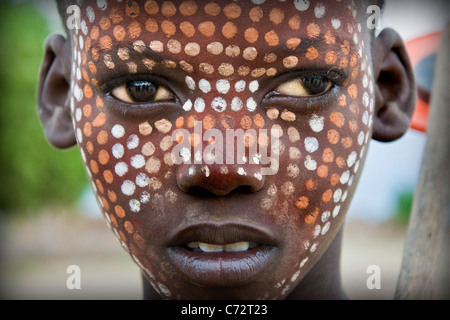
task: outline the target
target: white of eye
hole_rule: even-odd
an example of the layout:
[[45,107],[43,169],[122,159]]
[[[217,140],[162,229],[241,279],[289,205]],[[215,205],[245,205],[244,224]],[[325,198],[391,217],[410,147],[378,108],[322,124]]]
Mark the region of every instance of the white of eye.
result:
[[332,86],[332,82],[327,80],[328,81],[325,87],[315,93],[306,88],[301,78],[297,78],[283,83],[274,90],[280,94],[288,96],[312,96],[320,94],[325,92],[329,90]]
[[[137,102],[133,100],[133,98],[129,95],[126,84],[125,84],[115,88],[110,93],[117,99],[125,103],[137,103]],[[158,101],[167,100],[171,98],[171,94],[169,90],[162,86],[158,86],[158,89],[154,96],[152,100],[147,102],[154,102]]]
[[278,86],[278,87],[274,90],[280,94],[290,96],[307,96],[309,95],[308,91],[304,88],[302,81],[299,79],[294,79],[287,82],[285,82]]

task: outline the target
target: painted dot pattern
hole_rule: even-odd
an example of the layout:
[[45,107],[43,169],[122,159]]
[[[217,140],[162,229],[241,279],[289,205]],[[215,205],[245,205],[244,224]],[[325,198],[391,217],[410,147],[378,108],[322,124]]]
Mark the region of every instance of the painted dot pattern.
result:
[[[76,136],[86,168],[106,220],[121,244],[146,274],[156,291],[166,298],[171,298],[171,289],[156,276],[141,252],[145,245],[138,217],[150,207],[179,201],[178,190],[164,186],[177,172],[170,152],[176,143],[171,139],[171,133],[178,128],[193,130],[195,121],[201,121],[206,128],[235,129],[269,129],[267,136],[261,135],[256,142],[259,146],[268,146],[272,136],[280,140],[275,151],[281,156],[280,171],[288,179],[281,185],[267,184],[265,195],[259,203],[261,210],[273,215],[279,203],[283,203],[294,219],[311,233],[302,244],[301,259],[291,275],[277,284],[274,289],[278,296],[287,295],[316,251],[321,251],[321,239],[342,219],[340,215],[359,169],[370,134],[374,108],[374,95],[370,55],[363,52],[365,38],[361,25],[355,25],[333,15],[327,4],[293,0],[291,9],[285,2],[252,1],[251,7],[235,3],[220,5],[214,2],[168,1],[123,2],[100,0],[83,8],[82,28],[74,31],[72,68],[71,105]],[[106,111],[104,97],[97,91],[100,73],[117,70],[126,70],[131,74],[153,71],[166,72],[173,69],[184,73],[183,82],[189,97],[182,104],[176,118],[167,115],[126,125]],[[297,109],[284,106],[261,109],[258,94],[264,80],[302,65],[306,61],[320,61],[326,65],[347,68],[351,77],[336,100],[336,106],[325,112],[300,117]],[[296,50],[313,39],[321,39],[331,47],[323,51],[311,44]],[[286,26],[291,30],[302,30],[295,36],[286,37],[279,26]],[[335,32],[344,30],[350,40],[338,41]],[[207,177],[212,174],[206,165],[199,172],[193,167],[191,173],[201,172]],[[233,170],[241,176],[248,174],[244,165]],[[280,46],[285,48],[284,53],[271,51]],[[348,3],[348,10],[354,15],[355,7]],[[230,168],[225,166],[221,174],[230,174]],[[192,136],[192,144],[197,145],[199,137]],[[305,169],[310,178],[303,182]],[[305,18],[305,13],[310,11],[313,18]],[[239,19],[247,19],[249,23],[241,23]],[[189,159],[197,155],[189,153]]]

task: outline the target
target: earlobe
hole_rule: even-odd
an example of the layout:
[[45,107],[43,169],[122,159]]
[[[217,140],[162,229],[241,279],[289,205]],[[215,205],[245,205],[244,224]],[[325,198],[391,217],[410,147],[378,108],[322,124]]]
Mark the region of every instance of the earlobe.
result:
[[375,109],[373,131],[373,139],[383,142],[390,142],[399,139],[409,128],[416,101],[416,89],[413,70],[403,42],[400,36],[393,29],[384,29],[374,41],[373,46],[373,60],[375,84]]
[[70,76],[71,72],[70,68],[71,64],[70,44],[63,36],[56,34],[52,34],[46,40],[43,60],[39,76],[39,81],[37,102],[39,115],[47,139],[55,148],[68,148],[76,144],[70,109]]

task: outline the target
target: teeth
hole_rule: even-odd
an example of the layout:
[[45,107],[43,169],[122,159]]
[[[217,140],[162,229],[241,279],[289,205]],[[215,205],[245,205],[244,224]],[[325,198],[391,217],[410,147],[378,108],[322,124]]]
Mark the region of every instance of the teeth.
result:
[[250,243],[248,242],[237,242],[237,243],[225,245],[225,251],[236,252],[245,251],[249,249]]
[[218,245],[202,243],[200,241],[199,246],[199,247],[202,251],[207,252],[221,252],[223,251],[223,247],[222,245]]
[[211,252],[220,252],[224,251],[229,252],[242,252],[248,250],[249,248],[253,248],[257,246],[257,244],[243,241],[239,242],[238,242],[230,244],[221,245],[211,244],[199,242],[191,242],[187,244],[188,247],[194,251]]

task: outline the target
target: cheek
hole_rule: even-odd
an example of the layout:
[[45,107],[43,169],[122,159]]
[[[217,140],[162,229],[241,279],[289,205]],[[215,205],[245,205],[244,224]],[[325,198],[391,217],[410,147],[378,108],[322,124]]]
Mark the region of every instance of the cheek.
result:
[[[124,248],[128,252],[137,260],[136,256],[140,249],[144,249],[149,240],[146,236],[149,223],[144,219],[150,219],[141,212],[160,210],[166,205],[176,205],[177,195],[169,182],[173,176],[173,163],[169,152],[172,146],[171,131],[177,125],[166,118],[159,118],[152,121],[133,122],[119,121],[108,110],[103,99],[92,90],[92,83],[89,78],[77,79],[77,69],[84,70],[75,59],[75,69],[73,73],[72,102],[73,122],[77,140],[92,188],[108,224]],[[157,226],[162,224],[157,218],[152,223]]]
[[336,102],[325,110],[309,116],[297,115],[287,109],[269,108],[266,113],[272,125],[283,128],[280,132],[280,143],[279,147],[280,165],[278,174],[271,180],[260,203],[260,208],[269,215],[273,217],[275,222],[291,229],[290,248],[290,259],[286,273],[290,275],[280,283],[282,294],[287,294],[293,286],[314,264],[335,236],[344,220],[360,175],[371,132],[374,104],[372,75],[369,57],[367,56],[353,61],[351,81],[343,88],[337,96]]

